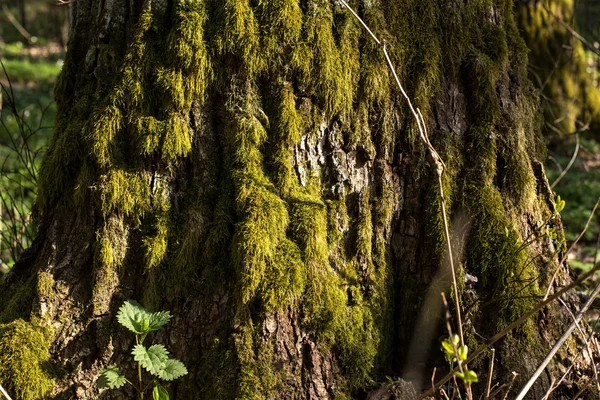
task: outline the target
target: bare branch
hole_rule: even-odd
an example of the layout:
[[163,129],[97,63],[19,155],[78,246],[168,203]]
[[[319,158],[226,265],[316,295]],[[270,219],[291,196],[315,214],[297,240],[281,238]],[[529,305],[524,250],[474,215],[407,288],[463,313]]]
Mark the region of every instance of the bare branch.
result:
[[593,302],[593,301],[600,292],[600,283],[599,283],[588,300],[576,316],[573,322],[557,342],[540,365],[533,375],[521,391],[515,400],[523,400],[526,395],[540,375],[553,358],[560,348],[576,328],[586,312]]
[[575,134],[576,140],[576,146],[572,157],[570,161],[564,170],[563,171],[561,167],[561,173],[557,179],[552,183],[551,188],[552,189],[560,182],[567,173],[574,163],[577,157],[579,151],[580,145],[579,138],[579,134]]

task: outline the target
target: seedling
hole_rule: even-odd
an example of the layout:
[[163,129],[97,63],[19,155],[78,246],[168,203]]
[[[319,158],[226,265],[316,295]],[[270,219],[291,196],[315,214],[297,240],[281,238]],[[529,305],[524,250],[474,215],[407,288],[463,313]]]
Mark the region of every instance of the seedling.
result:
[[[99,388],[118,389],[129,383],[135,389],[140,400],[144,400],[144,394],[153,383],[153,400],[169,400],[169,395],[165,388],[161,385],[159,380],[171,381],[187,374],[188,372],[185,366],[181,361],[167,357],[170,352],[162,345],[156,344],[146,348],[143,343],[148,333],[158,330],[170,320],[171,314],[167,311],[152,313],[148,311],[138,303],[132,300],[128,300],[121,307],[117,315],[118,322],[135,334],[136,342],[131,354],[137,362],[138,382],[135,384],[119,372],[119,368],[115,365],[104,368],[97,382]],[[154,377],[152,381],[145,385],[142,378],[142,367]]]

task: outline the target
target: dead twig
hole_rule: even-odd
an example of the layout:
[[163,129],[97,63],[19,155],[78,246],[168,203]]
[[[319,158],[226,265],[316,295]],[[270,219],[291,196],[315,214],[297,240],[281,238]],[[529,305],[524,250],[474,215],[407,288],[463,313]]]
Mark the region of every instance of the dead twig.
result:
[[563,178],[567,173],[574,163],[577,157],[579,151],[580,145],[579,138],[579,134],[575,134],[576,140],[576,146],[573,155],[568,164],[564,170],[561,169],[561,173],[557,178],[551,185],[551,189],[555,189],[554,188]]
[[[594,335],[594,331],[592,328],[590,335],[586,339],[586,335],[579,324],[577,322],[577,328],[580,334],[583,341],[588,354],[590,358],[590,360],[594,360],[594,353],[590,346],[590,342],[591,342]],[[596,382],[596,386],[599,394],[600,392],[600,383],[598,380],[598,372],[596,366],[594,362],[591,363],[594,376],[594,382]],[[576,321],[576,317],[561,298],[559,301],[567,311],[573,320]],[[572,361],[571,368],[576,361],[583,353],[578,351]],[[560,385],[566,376],[566,372],[557,384],[556,386]]]
[[[448,334],[449,339],[453,349],[457,362],[460,373],[464,375],[466,367],[461,359],[459,355],[458,347],[456,343],[453,338],[454,336],[452,329],[450,320],[451,316],[447,300],[445,295],[442,291],[441,295],[442,299],[445,309],[445,314],[446,326]],[[466,385],[468,399],[472,400],[472,391],[469,384]],[[455,387],[457,386],[455,380]]]
[[587,230],[600,203],[600,196],[591,212],[584,228],[563,256],[559,262],[553,273],[552,277],[548,285],[544,296],[544,300],[547,299],[560,269],[560,268],[566,260],[569,253],[584,235]]
[[592,44],[580,34],[576,31],[568,24],[563,21],[560,17],[553,12],[544,4],[542,6],[547,13],[557,20],[556,21],[568,31],[586,47],[592,52],[599,56],[600,56],[600,51]]
[[31,35],[19,22],[10,11],[7,5],[5,3],[2,7],[4,13],[9,21],[25,39],[29,42],[33,42],[34,36]]
[[507,400],[509,394],[515,381],[519,374],[513,371],[512,374],[512,378],[510,383],[509,383],[504,396],[503,399],[503,400]]
[[493,347],[491,350],[490,364],[488,374],[487,386],[486,391],[486,395],[485,400],[489,400],[490,396],[491,388],[492,378],[494,367],[495,350]]
[[[585,281],[600,269],[600,263],[598,263],[589,271],[580,276],[580,277],[553,295],[540,302],[528,312],[504,328],[485,343],[478,347],[467,360],[467,364],[476,359],[490,347],[511,331],[522,324],[550,303],[559,298],[567,292],[571,290]],[[437,382],[434,387],[431,388],[420,396],[417,400],[421,400],[434,393],[444,384],[451,379],[454,374],[459,368],[455,368]]]
[[368,26],[345,0],[339,1],[347,8],[366,30],[382,50],[390,70],[399,89],[406,100],[410,110],[416,121],[420,136],[428,150],[436,173],[438,178],[441,207],[446,239],[448,253],[452,272],[453,284],[453,291],[460,342],[464,346],[464,340],[458,288],[450,238],[446,210],[442,181],[442,176],[446,166],[441,157],[431,143],[428,137],[426,124],[420,109],[414,107],[410,98],[404,89],[397,74],[392,61],[387,51],[386,42],[379,39]]
[[556,353],[578,325],[585,313],[589,308],[596,297],[600,292],[600,284],[598,284],[589,299],[576,316],[573,322],[557,342],[530,379],[515,400],[522,400],[540,375],[553,358]]
[[2,386],[1,384],[0,386],[0,393],[2,393],[7,400],[12,400],[11,398]]

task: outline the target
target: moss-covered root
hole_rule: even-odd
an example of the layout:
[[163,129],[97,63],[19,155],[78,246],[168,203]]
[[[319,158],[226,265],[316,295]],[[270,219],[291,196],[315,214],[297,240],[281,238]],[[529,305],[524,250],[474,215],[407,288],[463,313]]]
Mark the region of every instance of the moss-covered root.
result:
[[50,358],[49,349],[51,338],[46,329],[37,327],[32,323],[19,319],[9,324],[0,326],[0,382],[6,390],[13,394],[16,399],[23,400],[33,400],[46,398],[54,388],[54,382],[46,365]]

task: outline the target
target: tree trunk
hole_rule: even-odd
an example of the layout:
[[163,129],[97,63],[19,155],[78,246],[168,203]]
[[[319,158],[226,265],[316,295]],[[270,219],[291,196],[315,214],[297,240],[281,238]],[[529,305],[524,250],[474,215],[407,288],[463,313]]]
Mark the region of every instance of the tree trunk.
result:
[[[148,1],[80,0],[72,4],[72,27],[65,64],[55,91],[59,114],[39,178],[38,237],[3,283],[0,298],[0,382],[19,398],[95,399],[99,393],[94,381],[104,366],[116,364],[132,376],[131,335],[116,322],[115,313],[125,299],[136,299],[150,309],[169,309],[176,317],[152,338],[188,365],[189,375],[167,386],[176,399],[321,399],[362,398],[388,376],[402,376],[426,390],[432,367],[446,368],[439,342],[445,336],[441,311],[427,306],[425,296],[446,254],[437,183],[415,124],[378,47],[338,0],[174,0]],[[400,78],[424,115],[433,145],[447,164],[443,182],[455,236],[464,333],[471,348],[531,308],[543,293],[563,251],[561,222],[553,218],[554,202],[541,163],[546,154],[540,138],[538,101],[527,77],[527,51],[514,22],[512,1],[371,0],[351,3],[372,29],[386,41]],[[564,310],[552,306],[509,335],[498,346],[494,381],[504,383],[513,369],[526,378],[570,319]],[[530,398],[541,398],[550,381],[544,375]],[[472,365],[484,381],[488,360]],[[122,391],[103,391],[101,398],[122,398]],[[561,266],[558,285],[569,281],[567,269]]]
[[586,22],[582,16],[580,24],[575,21],[576,6],[589,14],[593,15],[592,9],[588,11],[585,2],[577,3],[570,0],[560,0],[542,1],[526,0],[518,3],[519,24],[525,41],[530,49],[530,78],[543,93],[543,105],[547,133],[561,136],[590,130],[597,131],[600,127],[600,90],[595,86],[588,61],[590,56],[585,53],[586,45],[596,51],[591,40],[584,42],[574,34],[574,30],[583,32],[588,32],[594,26],[590,23],[584,30]]

